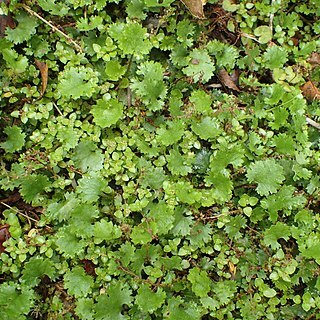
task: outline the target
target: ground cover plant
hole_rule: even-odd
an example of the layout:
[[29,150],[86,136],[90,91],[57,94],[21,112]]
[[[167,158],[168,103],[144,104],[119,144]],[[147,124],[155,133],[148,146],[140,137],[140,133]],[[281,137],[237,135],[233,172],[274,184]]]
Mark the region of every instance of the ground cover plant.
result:
[[319,319],[320,297],[320,195],[319,107],[320,57],[320,0],[250,0],[193,1],[153,0],[46,0],[2,1],[0,21],[0,128],[2,133],[0,139],[0,319],[83,319],[87,320],[150,319],[190,320],[203,319]]

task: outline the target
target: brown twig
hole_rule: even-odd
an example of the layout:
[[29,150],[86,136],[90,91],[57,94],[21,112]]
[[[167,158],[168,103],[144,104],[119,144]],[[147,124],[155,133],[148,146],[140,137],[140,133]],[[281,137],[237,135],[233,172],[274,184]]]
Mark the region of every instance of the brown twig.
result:
[[62,31],[58,29],[58,28],[34,11],[28,6],[24,4],[20,5],[30,14],[36,17],[49,26],[56,32],[57,32],[68,40],[78,51],[83,52],[83,50],[81,46],[77,43],[68,35]]
[[37,220],[30,217],[19,210],[12,207],[4,202],[1,201],[0,203],[6,207],[19,214],[27,219],[28,219],[30,225],[30,220],[36,223],[38,223],[38,221]]
[[316,122],[308,117],[306,117],[306,122],[310,125],[314,127],[319,130],[320,130],[320,124]]

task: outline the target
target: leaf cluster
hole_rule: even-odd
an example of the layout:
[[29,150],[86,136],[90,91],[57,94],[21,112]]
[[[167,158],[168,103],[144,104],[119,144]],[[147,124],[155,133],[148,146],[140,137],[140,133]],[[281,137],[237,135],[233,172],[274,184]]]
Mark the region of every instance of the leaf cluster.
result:
[[[319,116],[317,98],[307,100],[301,87],[307,81],[319,82],[319,10],[316,1],[246,1],[209,1],[205,7],[206,19],[196,20],[179,1],[137,0],[59,1],[28,1],[28,6],[12,0],[8,8],[16,22],[16,28],[7,27],[0,41],[0,128],[2,132],[0,146],[1,226],[5,225],[9,235],[1,241],[1,261],[0,305],[2,319],[86,319],[91,320],[122,319],[310,319],[317,316],[320,307],[319,162],[319,130],[307,125],[306,117]],[[35,60],[47,66],[41,70]]]

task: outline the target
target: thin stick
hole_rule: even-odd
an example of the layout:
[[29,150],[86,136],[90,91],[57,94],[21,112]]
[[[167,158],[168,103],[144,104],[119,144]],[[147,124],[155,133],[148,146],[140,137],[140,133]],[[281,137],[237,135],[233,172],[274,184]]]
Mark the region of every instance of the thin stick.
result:
[[[271,13],[270,15],[269,24],[272,34],[273,32],[273,27],[274,13]],[[273,6],[275,1],[273,0],[271,0],[271,9]]]
[[60,116],[64,116],[63,115],[61,111],[57,105],[53,102],[53,104],[56,109],[60,115]]
[[0,202],[1,204],[10,209],[19,214],[27,219],[37,223],[39,222],[35,219],[34,219],[23,213],[19,210],[18,210],[3,202]]
[[261,42],[254,36],[246,33],[241,32],[240,35],[241,36],[251,39],[259,43]]
[[314,127],[319,130],[320,130],[320,124],[316,122],[308,117],[306,117],[306,122],[310,125]]
[[67,40],[75,46],[75,48],[81,52],[83,52],[83,51],[80,45],[75,42],[70,36],[60,30],[55,26],[53,24],[46,20],[37,13],[30,8],[29,6],[22,4],[21,6],[29,13],[34,16],[36,17],[52,28],[55,32],[57,32],[67,39]]

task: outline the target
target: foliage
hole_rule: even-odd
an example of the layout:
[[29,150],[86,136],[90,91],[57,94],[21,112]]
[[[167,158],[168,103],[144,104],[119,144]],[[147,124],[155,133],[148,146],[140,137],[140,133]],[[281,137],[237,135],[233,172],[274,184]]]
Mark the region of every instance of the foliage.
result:
[[[0,128],[2,132],[0,146],[1,230],[7,230],[0,244],[0,297],[1,319],[84,319],[88,320],[125,319],[318,319],[320,306],[320,228],[319,129],[307,125],[306,116],[317,122],[320,117],[318,87],[320,81],[319,56],[319,1],[248,1],[210,0],[204,7],[205,19],[196,19],[179,0],[97,0],[44,0],[19,2],[1,3],[5,14],[11,14],[16,24],[0,31],[0,84]],[[315,85],[308,96],[302,86],[309,81]]]

